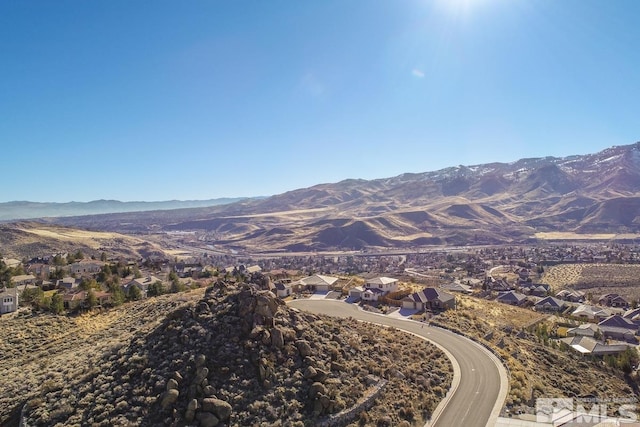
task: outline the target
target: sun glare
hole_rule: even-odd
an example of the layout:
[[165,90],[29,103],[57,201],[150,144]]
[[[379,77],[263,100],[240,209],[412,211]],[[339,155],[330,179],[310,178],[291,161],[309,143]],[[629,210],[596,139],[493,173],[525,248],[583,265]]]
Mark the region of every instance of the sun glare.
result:
[[460,17],[468,16],[476,8],[487,2],[489,0],[436,0],[437,7],[448,13]]

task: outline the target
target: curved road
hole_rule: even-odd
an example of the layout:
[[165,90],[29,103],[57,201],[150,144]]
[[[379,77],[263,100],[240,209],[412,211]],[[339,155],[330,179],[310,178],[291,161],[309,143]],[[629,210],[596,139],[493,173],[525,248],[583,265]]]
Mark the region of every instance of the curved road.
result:
[[293,300],[288,305],[302,310],[339,317],[352,317],[356,319],[397,328],[430,340],[445,349],[448,356],[453,358],[454,371],[454,381],[450,392],[444,402],[444,407],[439,405],[434,414],[431,426],[447,427],[454,426],[477,427],[494,426],[506,396],[508,387],[506,370],[496,357],[480,345],[466,338],[440,328],[430,327],[417,322],[398,319],[359,310],[357,306],[340,301],[322,300]]

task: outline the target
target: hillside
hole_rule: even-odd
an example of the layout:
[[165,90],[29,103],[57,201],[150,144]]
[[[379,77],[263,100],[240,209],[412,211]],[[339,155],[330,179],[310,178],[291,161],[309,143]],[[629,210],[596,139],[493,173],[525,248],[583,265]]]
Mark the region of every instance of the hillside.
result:
[[[349,320],[313,315],[290,309],[270,294],[247,285],[241,288],[220,282],[206,290],[204,297],[198,301],[192,296],[178,307],[166,297],[140,302],[149,324],[113,322],[93,339],[90,334],[83,339],[89,342],[105,339],[97,352],[83,345],[76,354],[62,334],[61,347],[48,346],[47,373],[43,371],[37,358],[24,359],[24,353],[12,351],[4,361],[14,375],[3,376],[0,385],[27,400],[26,418],[29,426],[64,425],[260,425],[311,426],[338,417],[347,423],[362,420],[367,426],[382,421],[386,425],[421,425],[447,391],[452,378],[452,368],[444,354],[434,346],[407,334]],[[30,339],[28,329],[13,341],[15,346]],[[40,377],[42,386],[27,387],[26,375],[30,382]],[[68,339],[75,339],[74,328],[70,326]]]
[[31,222],[18,222],[7,224],[0,224],[0,247],[3,256],[20,259],[36,257],[51,254],[82,251],[86,256],[94,256],[99,257],[103,252],[112,257],[122,256],[135,259],[146,257],[153,254],[164,254],[163,249],[157,244],[138,238],[114,232],[88,231],[69,227]]
[[251,200],[219,207],[155,212],[149,215],[127,214],[54,219],[56,223],[77,225],[98,230],[140,232],[156,231],[199,230],[215,235],[215,244],[240,246],[253,250],[298,250],[361,249],[367,247],[405,247],[434,244],[484,244],[524,242],[549,232],[640,234],[640,142],[632,145],[613,147],[594,154],[560,158],[550,157],[519,160],[515,162],[453,167],[433,172],[405,174],[390,178],[373,180],[351,180],[299,189],[260,200]]

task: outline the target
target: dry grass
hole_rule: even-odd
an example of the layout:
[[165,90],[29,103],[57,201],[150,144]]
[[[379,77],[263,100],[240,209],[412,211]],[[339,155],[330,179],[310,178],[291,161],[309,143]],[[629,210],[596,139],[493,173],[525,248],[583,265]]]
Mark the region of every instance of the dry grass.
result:
[[510,374],[510,389],[506,404],[510,411],[519,410],[531,411],[537,397],[579,397],[592,396],[606,398],[628,398],[633,395],[633,390],[619,371],[614,371],[596,360],[590,360],[572,352],[556,349],[532,332],[540,325],[546,326],[549,330],[553,329],[553,319],[537,313],[529,309],[510,306],[493,301],[488,301],[471,297],[460,297],[457,311],[444,312],[435,319],[435,323],[471,336],[490,347],[499,354],[509,368]]
[[15,407],[50,388],[61,387],[72,379],[86,374],[95,368],[95,364],[102,354],[112,348],[124,344],[138,331],[150,330],[172,309],[198,299],[202,296],[202,289],[186,293],[168,295],[125,305],[103,313],[97,312],[74,317],[47,315],[38,315],[31,317],[3,316],[0,320],[0,332],[3,338],[0,342],[0,372],[4,372],[0,379],[0,425],[5,425],[5,421]]
[[631,301],[640,300],[640,265],[624,264],[599,264],[564,264],[550,267],[546,269],[541,281],[549,285],[556,291],[566,288],[578,289],[591,294],[596,298],[605,293],[617,293]]
[[20,259],[33,257],[48,253],[73,252],[80,250],[87,255],[97,255],[104,252],[111,256],[124,256],[128,258],[137,258],[146,254],[153,253],[163,254],[162,242],[147,241],[140,238],[117,233],[90,231],[54,225],[43,224],[34,222],[23,222],[15,224],[1,225],[0,242],[2,249],[3,255]]
[[46,226],[40,227],[18,228],[18,230],[33,236],[39,239],[52,239],[62,242],[69,242],[81,246],[85,246],[97,250],[105,246],[108,246],[116,242],[120,245],[135,247],[141,245],[149,245],[149,242],[137,238],[122,234],[109,232],[92,231],[53,226]]
[[493,328],[503,328],[510,327],[516,330],[519,330],[545,318],[546,316],[528,309],[513,306],[490,300],[485,300],[473,297],[462,295],[455,295],[458,302],[457,310],[443,313],[445,318],[451,318],[460,315],[464,317],[471,317],[480,320]]
[[548,267],[547,267],[541,279],[541,283],[549,284],[555,292],[556,291],[569,287],[571,287],[579,282],[582,275],[582,271],[585,265],[586,264],[564,264]]

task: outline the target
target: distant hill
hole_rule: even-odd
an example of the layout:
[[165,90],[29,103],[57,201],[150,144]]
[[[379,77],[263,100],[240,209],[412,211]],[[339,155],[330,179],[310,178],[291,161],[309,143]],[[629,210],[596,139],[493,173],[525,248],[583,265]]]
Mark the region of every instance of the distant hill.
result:
[[219,199],[182,201],[178,200],[149,202],[123,202],[115,200],[98,200],[87,202],[49,203],[44,203],[25,201],[16,201],[0,203],[0,221],[53,217],[76,216],[131,212],[141,212],[159,210],[169,210],[185,208],[207,207],[228,204],[247,199],[245,198],[217,198]]
[[99,258],[103,252],[111,258],[118,257],[137,259],[153,256],[167,256],[161,244],[133,236],[112,232],[90,231],[50,224],[27,221],[21,221],[12,223],[0,224],[0,247],[3,256],[20,259],[51,255],[58,253],[82,251],[87,257],[93,256]]
[[349,180],[299,189],[259,200],[247,200],[222,206],[155,212],[151,214],[119,214],[54,220],[59,223],[101,230],[135,232],[183,230],[202,230],[216,236],[215,244],[240,246],[253,250],[297,250],[360,249],[367,247],[408,247],[433,244],[494,244],[534,241],[538,232],[640,234],[640,143],[612,147],[595,154],[522,159],[514,162],[452,167],[432,172],[404,174],[395,177],[372,180]]

